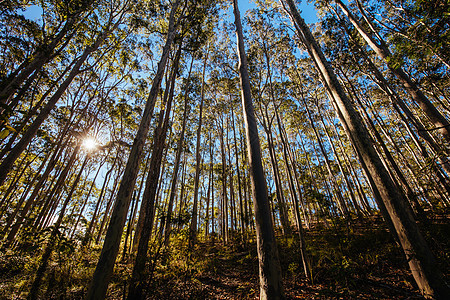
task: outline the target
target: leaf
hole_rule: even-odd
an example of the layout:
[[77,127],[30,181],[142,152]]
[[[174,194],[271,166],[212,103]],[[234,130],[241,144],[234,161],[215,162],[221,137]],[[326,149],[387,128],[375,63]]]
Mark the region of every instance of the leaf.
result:
[[10,132],[17,132],[15,129],[8,124],[5,125],[6,129]]
[[1,131],[0,134],[0,139],[4,139],[5,138],[9,135],[10,131],[7,129],[5,129]]

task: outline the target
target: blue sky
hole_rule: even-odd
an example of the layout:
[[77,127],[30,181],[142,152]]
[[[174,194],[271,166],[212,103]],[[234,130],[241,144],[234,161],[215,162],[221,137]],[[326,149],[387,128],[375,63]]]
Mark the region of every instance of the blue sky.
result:
[[[314,7],[314,4],[310,3],[307,2],[307,0],[303,0],[300,5],[299,8],[302,12],[301,11],[301,15],[309,25],[309,23],[314,23],[318,21],[316,10]],[[253,0],[239,0],[238,3],[242,16],[247,9],[251,9],[256,7],[256,5]]]
[[33,5],[29,7],[23,12],[23,14],[24,16],[29,19],[34,20],[41,18],[42,10],[39,6]]
[[[303,11],[301,14],[307,23],[313,23],[318,21],[316,11],[313,4],[307,3],[307,1],[303,0],[299,8]],[[42,11],[40,7],[33,5],[28,8],[24,13],[24,16],[32,20],[35,20],[41,17]],[[257,7],[253,0],[240,0],[238,3],[242,16],[246,10],[251,9]]]

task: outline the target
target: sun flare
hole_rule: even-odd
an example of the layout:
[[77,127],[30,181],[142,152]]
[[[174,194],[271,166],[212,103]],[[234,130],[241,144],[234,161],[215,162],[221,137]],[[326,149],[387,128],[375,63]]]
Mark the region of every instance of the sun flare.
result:
[[97,148],[97,144],[96,140],[90,137],[83,139],[82,145],[86,150],[91,151],[96,149]]

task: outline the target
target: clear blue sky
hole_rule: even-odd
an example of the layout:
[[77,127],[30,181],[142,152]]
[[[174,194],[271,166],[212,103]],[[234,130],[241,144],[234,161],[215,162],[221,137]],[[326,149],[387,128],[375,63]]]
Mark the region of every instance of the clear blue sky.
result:
[[[303,11],[301,14],[307,23],[314,23],[318,21],[316,11],[313,4],[307,3],[307,0],[303,0],[299,8]],[[41,17],[42,11],[40,7],[33,5],[28,8],[24,13],[24,16],[32,20],[35,20]],[[253,0],[240,0],[238,3],[241,14],[244,15],[245,11],[257,7]]]
[[[309,23],[314,23],[318,21],[316,9],[314,8],[314,4],[306,2],[308,1],[306,0],[302,0],[300,5],[299,8],[301,11],[301,15],[309,25]],[[244,14],[246,10],[251,9],[256,7],[256,5],[253,0],[239,0],[238,3],[239,8],[242,15]]]

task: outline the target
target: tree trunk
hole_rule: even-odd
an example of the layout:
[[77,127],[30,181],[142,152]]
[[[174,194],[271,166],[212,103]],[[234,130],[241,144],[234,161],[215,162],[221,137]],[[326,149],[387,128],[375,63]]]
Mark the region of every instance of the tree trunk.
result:
[[203,64],[202,76],[201,95],[199,111],[199,122],[197,130],[196,145],[196,165],[194,183],[194,196],[192,217],[189,232],[189,243],[191,247],[196,242],[197,232],[198,196],[199,185],[200,167],[201,163],[200,150],[200,144],[202,124],[204,96],[205,84],[205,80],[206,64],[208,59],[209,49],[207,50]]
[[249,169],[256,222],[257,247],[259,260],[260,299],[264,300],[269,299],[274,300],[281,299],[285,299],[282,285],[281,270],[273,225],[271,217],[266,180],[264,175],[264,171],[262,166],[261,151],[256,120],[253,107],[251,95],[250,83],[247,66],[247,58],[245,53],[244,40],[237,0],[233,0],[239,62],[239,70],[244,120],[246,127],[247,146],[249,165]]
[[446,118],[442,115],[411,79],[403,70],[401,67],[395,66],[390,61],[392,55],[386,43],[383,39],[379,39],[379,43],[377,43],[370,33],[365,30],[353,15],[343,3],[341,0],[335,0],[336,2],[350,21],[370,47],[375,51],[379,57],[386,61],[387,65],[390,70],[400,81],[406,90],[411,96],[414,101],[419,105],[424,112],[430,119],[435,126],[435,129],[441,133],[447,141],[450,141],[450,124]]
[[[143,213],[142,215],[139,211],[138,219],[136,225],[132,243],[132,251],[136,253],[137,249],[143,226],[144,218]],[[150,152],[145,161],[145,166],[141,176],[144,176],[148,173],[149,163],[151,158],[151,154]],[[141,182],[140,183],[139,190],[137,198],[139,199],[145,182],[145,178],[142,178]],[[142,207],[142,201],[145,201],[142,198],[141,205]]]
[[23,134],[21,140],[17,143],[6,157],[5,157],[0,166],[0,186],[2,185],[6,178],[14,163],[36,134],[41,125],[46,119],[48,117],[58,101],[70,85],[75,77],[81,72],[80,70],[83,64],[94,51],[97,50],[106,38],[108,34],[118,26],[120,22],[118,22],[112,26],[111,25],[101,32],[95,41],[91,46],[86,47],[84,51],[73,67],[69,74],[46,104],[41,110],[33,122]]
[[380,159],[375,151],[372,140],[362,121],[361,117],[345,94],[334,73],[324,56],[319,46],[312,35],[308,27],[298,12],[293,0],[285,0],[289,7],[289,13],[300,37],[314,61],[323,81],[327,88],[332,102],[351,141],[360,152],[378,189],[389,216],[385,217],[391,219],[397,234],[413,275],[421,291],[425,296],[445,299],[450,292],[434,258],[415,222],[411,208],[390,178]]
[[168,31],[166,41],[162,51],[162,55],[159,63],[145,107],[139,128],[133,143],[129,157],[116,198],[116,202],[100,256],[92,279],[90,283],[86,300],[100,300],[105,298],[108,284],[113,271],[115,261],[119,250],[120,242],[127,215],[129,205],[139,169],[139,165],[150,124],[155,104],[158,94],[172,43],[174,39],[176,31],[175,24],[175,12],[177,11],[179,0],[176,0],[173,4],[170,13]]
[[[44,249],[38,269],[30,291],[27,300],[33,300],[38,299],[39,289],[41,285],[41,282],[46,271],[50,258],[55,246],[57,234],[59,233],[59,228],[62,222],[67,206],[70,201],[75,190],[81,177],[83,171],[89,158],[87,155],[70,190],[64,202],[60,211],[59,216],[57,220],[54,225],[48,242]],[[74,151],[74,152],[78,152],[80,145],[79,143]]]
[[[283,233],[286,234],[290,233],[290,226],[285,209],[285,204],[284,197],[278,164],[276,159],[276,155],[273,141],[272,130],[269,126],[269,121],[264,118],[264,112],[263,115],[263,127],[266,133],[267,137],[268,147],[273,176],[274,177],[276,196],[280,211],[280,219],[282,227]],[[267,115],[267,109],[266,112]]]
[[246,229],[244,210],[243,205],[244,207],[242,191],[241,178],[240,168],[239,161],[239,156],[237,140],[236,136],[235,119],[234,114],[234,110],[232,107],[231,111],[232,115],[232,122],[233,134],[235,153],[235,159],[237,175],[238,188],[239,204],[239,209],[241,225],[241,231],[242,239],[245,243],[244,237],[244,233]]
[[138,299],[144,299],[144,287],[146,286],[145,277],[145,267],[147,259],[148,246],[153,226],[155,211],[155,202],[161,168],[162,160],[169,123],[169,118],[173,101],[176,76],[178,70],[178,66],[181,54],[181,41],[173,64],[169,87],[166,89],[163,101],[165,108],[160,113],[157,127],[155,131],[149,170],[143,195],[143,201],[141,205],[140,214],[143,218],[143,226],[141,234],[139,238],[136,258],[130,282],[128,297],[129,300]]
[[210,219],[209,214],[211,198],[211,194],[213,187],[212,188],[213,182],[213,177],[212,179],[213,171],[213,154],[212,145],[213,143],[211,137],[211,131],[209,134],[210,145],[209,143],[209,155],[210,161],[209,165],[208,184],[207,197],[206,204],[205,225],[205,237],[209,237],[209,223]]
[[224,132],[223,116],[219,119],[221,120],[220,129],[219,128],[220,144],[221,151],[222,169],[221,179],[222,185],[222,193],[220,201],[221,223],[220,222],[221,228],[221,233],[223,238],[224,244],[228,243],[228,228],[227,205],[228,201],[227,192],[227,172],[226,155],[225,151]]
[[[186,88],[184,99],[184,109],[183,114],[182,125],[179,138],[177,145],[177,149],[176,156],[174,163],[174,169],[169,198],[167,214],[166,216],[164,229],[165,235],[164,241],[168,243],[172,225],[172,219],[173,203],[175,198],[178,179],[178,175],[179,171],[181,155],[183,153],[186,125],[189,112],[189,106],[188,95],[190,88],[190,86]],[[188,81],[189,81],[191,74],[194,58],[192,58],[188,76]]]

